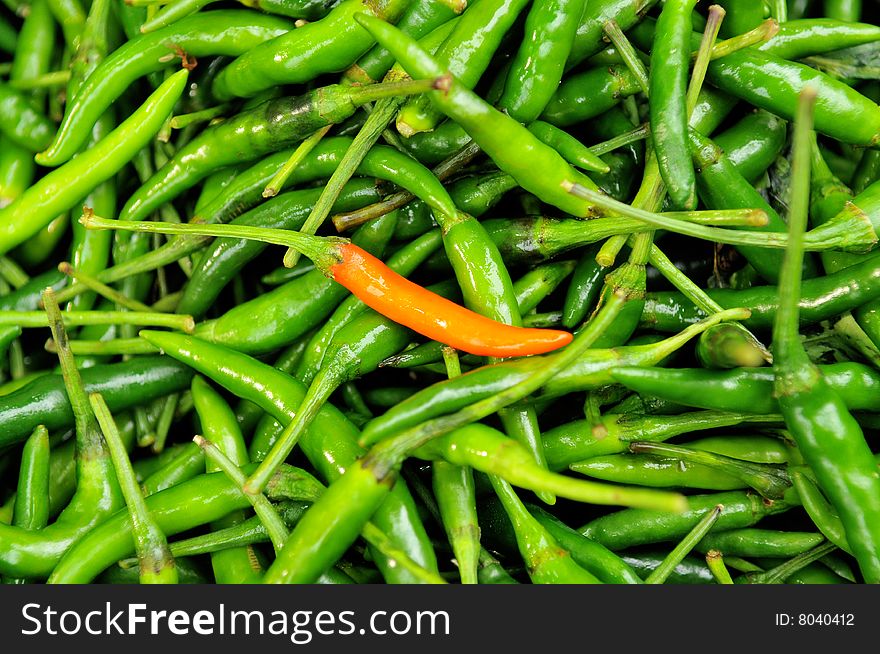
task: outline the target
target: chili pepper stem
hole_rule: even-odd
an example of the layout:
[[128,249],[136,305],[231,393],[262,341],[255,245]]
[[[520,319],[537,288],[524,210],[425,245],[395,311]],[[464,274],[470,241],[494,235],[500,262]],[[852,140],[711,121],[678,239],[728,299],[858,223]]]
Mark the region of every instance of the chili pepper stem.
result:
[[58,271],[81,283],[98,294],[122,307],[135,311],[151,313],[152,309],[148,306],[133,299],[105,284],[88,274],[74,269],[72,265],[68,262],[63,262],[58,265]]
[[[267,530],[276,553],[282,548],[288,536],[288,531],[280,517],[265,495],[261,492],[256,494],[244,493]],[[240,487],[244,484],[246,478],[243,472],[215,445],[200,435],[195,435],[193,440],[205,453],[206,457],[219,468],[235,484]]]
[[708,551],[705,557],[708,568],[718,583],[724,585],[732,585],[734,582],[724,562],[723,555],[721,551],[713,549]]
[[[126,325],[168,327],[191,333],[195,330],[195,324],[192,316],[150,312],[118,311],[70,311],[62,313],[62,321],[69,326],[96,325]],[[0,311],[0,326],[15,325],[26,328],[46,327],[50,324],[45,313],[40,311]]]
[[782,583],[793,574],[834,551],[837,547],[832,543],[826,542],[809,551],[792,558],[776,567],[761,573],[747,574],[743,580],[745,583],[758,584],[775,584]]
[[165,536],[151,515],[129,459],[117,427],[108,407],[102,396],[97,393],[91,393],[88,398],[102,431],[110,453],[119,483],[129,509],[139,562],[141,583],[166,584],[175,584],[178,580],[178,573]]
[[136,232],[210,236],[252,239],[295,248],[314,262],[317,267],[326,270],[340,261],[339,246],[347,244],[349,240],[336,237],[320,237],[283,230],[235,225],[210,224],[198,223],[181,224],[140,221],[117,221],[84,214],[79,221],[88,229],[107,229]]
[[333,125],[328,125],[318,130],[301,142],[290,157],[273,177],[265,188],[262,193],[262,197],[269,198],[276,196],[283,187],[291,175],[304,159],[330,130]]
[[[685,223],[628,205],[603,194],[574,183],[567,182],[563,185],[569,192],[582,198],[611,213],[642,220],[655,227],[705,240],[734,245],[742,245],[784,249],[790,247],[789,235],[781,233],[741,231],[734,232],[718,228]],[[827,224],[807,233],[804,238],[805,248],[809,251],[819,251],[844,247],[871,248],[877,241],[877,235],[872,228],[870,236],[865,233],[866,224],[864,220],[856,220],[860,226],[859,235],[855,236],[838,227],[832,230],[827,229]],[[832,234],[824,234],[828,230]]]
[[441,90],[447,87],[449,83],[449,76],[445,75],[433,79],[407,80],[396,82],[388,82],[351,88],[350,97],[355,104],[363,104],[391,97],[397,97],[420,94],[433,90]]
[[645,584],[663,584],[676,567],[693,548],[709,531],[718,519],[723,511],[723,505],[719,504],[709,511],[668,555],[656,569],[645,580]]
[[724,8],[719,5],[710,5],[707,23],[700,46],[693,66],[692,75],[688,89],[686,103],[688,120],[690,118],[698,102],[700,93],[710,61],[712,49],[721,27],[726,12]]
[[342,381],[330,365],[321,369],[312,382],[296,413],[295,418],[289,422],[259,466],[243,484],[243,491],[248,494],[261,493],[274,473],[286,459],[295,446],[301,436],[326,401]]
[[[752,30],[715,44],[712,49],[711,57],[712,61],[722,58],[739,50],[759,44],[773,38],[779,31],[779,22],[774,18],[768,18]],[[696,52],[691,56],[696,57]]]

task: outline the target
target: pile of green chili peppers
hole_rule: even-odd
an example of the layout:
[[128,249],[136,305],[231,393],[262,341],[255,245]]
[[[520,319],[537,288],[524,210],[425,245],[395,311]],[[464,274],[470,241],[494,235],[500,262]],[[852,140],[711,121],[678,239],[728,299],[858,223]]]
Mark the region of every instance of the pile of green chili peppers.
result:
[[[0,8],[0,580],[4,583],[840,584],[880,582],[880,29],[860,0],[468,0],[4,0]],[[553,333],[562,339],[552,352],[529,340]]]

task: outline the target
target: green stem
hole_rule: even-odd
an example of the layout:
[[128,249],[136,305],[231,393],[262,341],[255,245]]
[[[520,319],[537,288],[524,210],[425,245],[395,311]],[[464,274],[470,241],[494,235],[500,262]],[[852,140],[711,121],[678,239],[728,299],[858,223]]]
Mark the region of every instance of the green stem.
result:
[[64,274],[79,282],[89,289],[120,306],[128,309],[132,311],[149,313],[153,312],[150,307],[133,299],[84,272],[75,270],[69,262],[63,262],[58,265],[58,270]]
[[[194,331],[195,325],[192,316],[150,312],[108,311],[70,311],[62,313],[62,320],[66,326],[103,325],[124,325],[168,327],[190,333]],[[0,326],[18,326],[24,328],[36,328],[50,326],[46,313],[38,311],[0,311]]]
[[[773,18],[769,18],[750,31],[729,39],[716,43],[712,50],[711,58],[713,61],[717,59],[722,58],[739,50],[753,46],[768,40],[777,34],[779,30],[779,22]],[[696,57],[696,53],[692,56]]]
[[590,147],[590,151],[599,156],[603,155],[622,147],[647,139],[650,134],[650,126],[646,123],[613,138]]
[[723,506],[719,504],[709,511],[672,551],[668,555],[661,563],[645,580],[645,584],[663,584],[683,559],[709,531],[717,520],[723,510]]
[[808,87],[800,94],[794,126],[793,143],[793,155],[789,212],[789,245],[785,254],[779,277],[780,296],[772,333],[775,359],[782,365],[803,359],[804,353],[799,336],[799,303],[801,296],[802,268],[805,234],[809,211],[812,130],[813,122],[813,110],[817,97],[816,88]]
[[[92,340],[73,340],[68,342],[69,348],[74,355],[97,356],[111,356],[145,354],[154,354],[160,350],[139,337],[129,338],[112,339],[108,341]],[[45,345],[45,350],[54,353],[58,352],[51,338]]]
[[720,5],[712,5],[709,9],[708,20],[694,64],[686,99],[686,109],[689,120],[698,102],[699,97],[711,58],[712,50],[716,40],[726,12]]
[[638,53],[632,45],[616,21],[612,19],[604,23],[603,29],[608,38],[611,40],[625,64],[634,75],[640,88],[646,97],[649,95],[649,79],[647,71]]
[[721,552],[713,549],[706,553],[706,562],[709,569],[713,576],[719,584],[726,585],[732,585],[734,582],[724,562],[723,556]]
[[[789,249],[789,235],[782,233],[739,231],[735,232],[724,229],[687,223],[617,201],[599,192],[589,189],[578,184],[567,183],[569,192],[596,205],[609,213],[640,220],[657,228],[709,241],[728,244],[783,249]],[[802,248],[812,251],[819,251],[854,245],[846,234],[840,234],[838,230],[828,236],[824,235],[823,230],[815,232],[819,237],[802,237]]]
[[387,82],[357,87],[350,87],[349,96],[354,104],[359,105],[391,97],[400,97],[419,94],[445,87],[445,78],[434,79],[408,80],[393,82]]
[[781,584],[790,576],[830,553],[837,548],[833,543],[828,542],[822,544],[811,550],[795,557],[774,568],[761,573],[752,574],[747,577],[748,583],[755,584]]
[[286,230],[234,225],[194,223],[178,224],[143,221],[125,221],[109,220],[95,216],[82,215],[80,222],[88,229],[106,229],[150,233],[158,233],[182,235],[194,235],[250,239],[294,248],[314,262],[316,266],[325,271],[339,260],[338,250],[340,246],[349,243],[347,239],[331,237],[319,237]]
[[442,349],[443,357],[447,372],[447,377],[451,379],[461,375],[461,366],[458,353],[455,349],[445,345]]
[[[400,191],[378,202],[358,210],[334,215],[332,221],[338,232],[346,231],[403,206],[414,199],[414,195],[407,191]],[[482,152],[481,148],[472,141],[457,152],[431,170],[439,181],[444,181],[469,163]]]
[[161,584],[175,584],[178,580],[178,574],[165,536],[158,524],[151,515],[117,427],[108,407],[100,394],[94,393],[89,396],[90,404],[104,435],[116,473],[117,479],[129,510],[135,544],[140,566],[140,583]]
[[707,314],[712,314],[724,309],[710,297],[703,288],[693,282],[689,277],[676,267],[672,261],[654,244],[649,257],[649,263],[653,266],[671,283],[699,308]]
[[325,221],[344,186],[353,175],[367,153],[377,141],[383,131],[394,117],[403,102],[402,98],[392,97],[378,101],[374,106],[363,126],[353,140],[339,164],[331,176],[300,231],[314,234]]
[[[276,553],[280,551],[288,537],[289,533],[285,524],[265,495],[261,493],[254,494],[242,493],[249,500],[267,531]],[[196,435],[193,440],[205,453],[206,457],[224,473],[240,489],[246,481],[246,475],[215,445],[200,435]]]
[[210,107],[202,110],[186,114],[175,115],[171,118],[170,125],[171,129],[182,129],[190,125],[202,122],[210,121],[225,114],[230,109],[230,105],[226,104],[221,104],[214,107]]
[[767,225],[769,221],[767,213],[760,209],[735,209],[733,210],[708,210],[673,212],[663,212],[662,215],[695,224],[718,226],[745,226],[762,227]]
[[[300,143],[291,155],[269,182],[262,192],[262,197],[269,198],[276,196],[283,187],[290,176],[314,148],[319,144],[321,140],[329,131],[333,125],[328,125],[321,128],[312,134]],[[285,257],[290,256],[290,252],[296,252],[291,249]],[[298,252],[296,257],[298,260]]]

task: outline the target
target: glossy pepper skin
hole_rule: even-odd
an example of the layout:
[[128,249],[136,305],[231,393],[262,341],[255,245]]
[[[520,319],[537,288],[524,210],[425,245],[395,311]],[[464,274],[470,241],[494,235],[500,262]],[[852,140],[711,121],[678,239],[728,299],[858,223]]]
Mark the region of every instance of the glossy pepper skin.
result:
[[[451,33],[440,45],[434,55],[438,62],[468,88],[473,88],[490,64],[504,37],[529,2],[522,0],[487,0],[469,8],[456,23]],[[407,101],[398,113],[396,124],[398,131],[405,136],[433,129],[444,115],[434,107],[427,98],[417,97]]]
[[[111,409],[115,411],[137,405],[154,398],[180,391],[187,387],[192,376],[191,370],[167,357],[157,356],[136,357],[126,362],[96,366],[83,370],[81,374],[87,392],[98,392],[103,395]],[[54,374],[42,376],[18,390],[0,398],[0,423],[4,424],[0,438],[0,446],[18,442],[26,438],[37,425],[42,424],[51,430],[69,427],[73,424],[73,414],[68,402],[61,375]]]
[[[597,188],[590,179],[571,167],[556,151],[542,143],[524,127],[492,107],[476,95],[451,78],[446,89],[429,92],[430,99],[448,116],[462,125],[480,147],[491,157],[498,167],[513,176],[519,184],[545,201],[571,214],[582,217],[595,215],[592,206],[568,193],[565,187],[565,183],[579,183],[593,189]],[[356,18],[386,47],[393,52],[406,70],[416,79],[443,77],[445,70],[414,41],[385,22],[359,14]],[[536,175],[535,170],[541,170],[542,175]]]
[[[612,371],[611,376],[617,381],[638,392],[701,408],[723,411],[742,411],[760,414],[774,413],[778,411],[778,403],[772,393],[773,375],[771,369],[743,368],[727,371],[684,368],[647,368],[621,367]],[[820,369],[825,380],[844,401],[851,410],[876,412],[880,410],[880,376],[870,367],[854,362],[843,362],[834,364],[822,365]]]
[[53,126],[50,120],[33,107],[26,94],[11,87],[7,83],[0,82],[0,132],[13,143],[34,153],[46,146],[51,138]]
[[477,315],[460,306],[428,293],[422,288],[395,274],[372,256],[355,246],[343,246],[342,261],[332,268],[333,278],[354,292],[364,303],[380,313],[434,340],[438,340],[458,349],[477,355],[505,357],[541,354],[557,349],[571,342],[571,334],[559,331],[509,327]]
[[[839,272],[807,280],[803,283],[800,303],[800,319],[805,324],[815,323],[863,305],[880,296],[880,257],[872,255],[854,266]],[[699,319],[703,314],[677,292],[657,292],[647,294],[642,324],[661,331],[674,331]],[[748,306],[752,312],[751,317],[743,322],[746,326],[754,328],[765,328],[771,325],[778,308],[777,286],[757,286],[752,288],[740,290],[726,289],[709,289],[708,295],[723,306]]]
[[178,61],[177,53],[181,52],[194,57],[218,55],[236,56],[249,51],[260,43],[286,33],[293,28],[292,23],[284,19],[241,10],[221,10],[197,13],[167,27],[132,39],[112,52],[84,81],[65,109],[65,114],[54,140],[36,159],[43,165],[57,166],[70,159],[85,142],[90,129],[113,102],[119,97],[140,77],[161,70]]
[[148,143],[159,130],[185,88],[188,71],[180,70],[165,81],[131,116],[99,143],[75,159],[44,176],[11,204],[0,211],[0,253],[4,253],[27,240],[63,212],[70,209],[90,191],[122,169],[142,147]]
[[342,121],[352,115],[364,99],[364,92],[368,95],[381,87],[347,87],[340,85],[329,85],[298,96],[273,99],[233,116],[214,126],[208,128],[176,152],[173,158],[160,169],[133,194],[122,209],[119,220],[142,220],[156,209],[220,168],[256,159],[263,155],[281,150],[299,142],[319,129]]
[[688,151],[688,120],[686,100],[689,65],[690,18],[697,0],[666,0],[658,22],[652,49],[649,83],[651,92],[649,105],[652,139],[660,170],[673,206],[684,210],[696,208],[696,179]]
[[[164,533],[172,535],[221,519],[233,511],[245,509],[251,505],[239,489],[221,472],[202,475],[154,494],[146,499],[147,507]],[[74,547],[58,564],[47,581],[54,584],[90,583],[103,569],[134,552],[134,542],[127,510],[123,509],[98,526]]]
[[362,12],[395,22],[410,4],[412,0],[383,0],[373,3],[362,0],[344,0],[321,19],[249,49],[232,62],[215,80],[211,91],[218,100],[228,100],[234,97],[251,97],[263,90],[281,84],[294,84],[306,82],[320,74],[343,71],[351,65],[373,45],[373,40],[353,19],[354,14]]
[[537,119],[561,81],[566,61],[571,52],[577,30],[587,4],[586,0],[543,0],[535,3],[527,16],[523,41],[512,62],[499,103],[514,119],[524,123],[529,123]]
[[716,531],[749,527],[757,523],[764,517],[786,511],[793,505],[784,501],[767,502],[758,495],[748,491],[737,490],[721,493],[688,496],[688,510],[681,513],[652,512],[635,509],[627,509],[596,518],[578,530],[583,535],[602,544],[613,551],[619,551],[631,547],[680,539],[689,532],[704,514],[720,504],[725,507],[715,526]]

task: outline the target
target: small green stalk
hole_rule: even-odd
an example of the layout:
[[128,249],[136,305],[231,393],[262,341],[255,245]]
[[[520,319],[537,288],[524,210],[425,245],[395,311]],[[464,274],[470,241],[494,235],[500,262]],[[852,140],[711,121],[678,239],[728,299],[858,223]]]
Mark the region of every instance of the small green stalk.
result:
[[403,98],[392,97],[382,99],[376,102],[365,123],[353,140],[341,161],[331,176],[300,231],[314,234],[325,221],[343,188],[355,172],[358,166],[371,147],[376,143],[382,132],[392,120],[403,102]]
[[[63,313],[62,321],[67,326],[102,325],[125,325],[163,327],[167,327],[189,333],[193,333],[195,326],[192,316],[150,312],[118,311],[68,311]],[[18,326],[24,328],[43,328],[49,326],[49,322],[45,313],[40,311],[0,311],[0,326]]]
[[181,129],[202,122],[210,121],[223,116],[230,110],[229,104],[221,104],[216,106],[190,113],[177,115],[171,118],[170,125],[171,129]]
[[614,45],[626,65],[635,76],[641,90],[647,97],[649,94],[649,80],[647,71],[638,53],[615,20],[608,20],[603,26],[604,32]]
[[88,229],[108,229],[134,232],[213,236],[250,239],[294,248],[314,262],[317,267],[326,269],[338,261],[337,246],[348,243],[348,239],[329,237],[320,237],[286,230],[234,225],[193,223],[183,224],[162,223],[143,221],[123,221],[109,220],[95,216],[83,215],[79,221]]
[[713,549],[706,553],[706,562],[709,569],[713,576],[719,584],[726,585],[732,585],[734,582],[724,562],[723,556],[722,552]]
[[683,559],[710,530],[721,514],[723,506],[719,504],[709,511],[668,555],[661,563],[645,580],[645,584],[663,584]]
[[[262,197],[269,198],[276,196],[296,169],[310,152],[316,147],[321,140],[329,131],[333,125],[328,125],[318,130],[301,142],[294,151],[289,158],[273,177],[262,192]],[[294,257],[291,255],[286,255],[298,260],[299,253]],[[286,267],[293,267],[297,261],[293,261],[293,263]],[[292,250],[289,252],[296,252]]]
[[89,401],[104,435],[122,492],[129,510],[136,550],[140,567],[140,583],[145,584],[176,584],[178,580],[178,573],[165,536],[151,515],[132,467],[124,444],[109,409],[99,393],[89,394]]
[[[775,36],[779,30],[779,22],[773,18],[769,18],[753,29],[740,35],[718,42],[712,47],[711,60],[716,60],[722,58],[739,50],[750,47],[764,42]],[[696,57],[696,53],[692,56]]]
[[709,9],[707,23],[699,49],[694,63],[690,82],[687,93],[686,105],[687,115],[689,120],[697,104],[711,58],[711,53],[719,32],[726,12],[720,5],[712,5]]
[[646,140],[650,134],[649,125],[645,123],[613,138],[590,147],[591,152],[599,156],[604,155],[617,149],[641,141]]
[[[289,533],[285,524],[265,495],[261,493],[244,493],[245,497],[249,500],[267,531],[276,553],[280,551],[288,537]],[[237,487],[242,487],[246,480],[246,475],[215,445],[200,435],[196,435],[193,440],[205,453],[206,457],[224,473]]]
[[[160,350],[138,336],[133,338],[123,338],[106,341],[94,340],[73,340],[68,342],[69,348],[74,355],[95,356],[110,356],[144,354],[154,354]],[[50,338],[45,345],[46,352],[58,352],[53,342]]]
[[101,282],[93,276],[81,271],[75,270],[69,262],[63,262],[58,265],[58,271],[77,281],[96,293],[122,307],[134,311],[148,313],[154,312],[150,307],[131,298],[111,287]]
[[793,558],[776,567],[760,573],[747,574],[741,582],[752,584],[783,584],[787,578],[837,549],[833,543],[828,542],[822,544],[811,550]]

